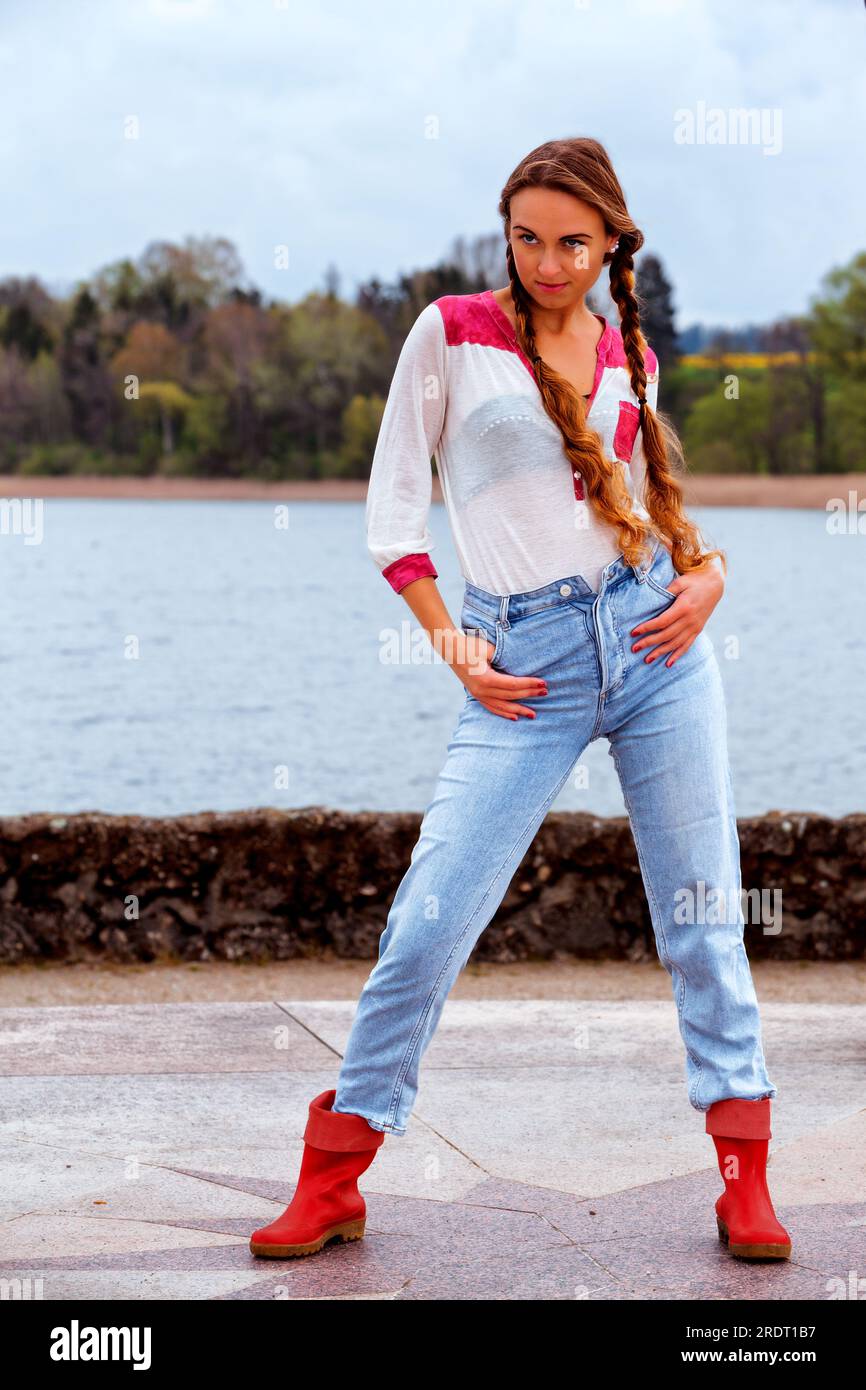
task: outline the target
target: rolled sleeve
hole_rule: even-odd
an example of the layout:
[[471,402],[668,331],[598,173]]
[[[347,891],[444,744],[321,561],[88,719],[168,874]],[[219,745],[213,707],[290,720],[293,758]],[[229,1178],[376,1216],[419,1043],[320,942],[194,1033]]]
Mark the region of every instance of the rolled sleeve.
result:
[[432,459],[438,449],[444,425],[447,395],[447,365],[445,331],[441,311],[434,301],[420,312],[404,341],[393,376],[376,443],[367,492],[365,517],[367,546],[374,562],[396,593],[418,577],[439,577],[429,554],[435,544],[428,527],[432,493]]

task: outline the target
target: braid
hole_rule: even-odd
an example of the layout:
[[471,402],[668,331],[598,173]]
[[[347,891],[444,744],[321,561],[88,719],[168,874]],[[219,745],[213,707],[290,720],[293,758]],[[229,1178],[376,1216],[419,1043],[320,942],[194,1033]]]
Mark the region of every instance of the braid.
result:
[[647,344],[640,327],[638,303],[634,290],[635,281],[633,255],[627,233],[620,233],[617,251],[612,253],[610,265],[610,293],[619,310],[621,320],[620,331],[629,365],[631,386],[640,403],[642,410],[646,405],[646,374],[644,359]]
[[679,573],[704,565],[714,556],[719,556],[725,566],[724,552],[717,550],[702,552],[699,530],[686,518],[683,509],[683,488],[670,466],[664,433],[646,398],[645,340],[640,325],[638,297],[636,293],[632,241],[628,233],[620,233],[618,246],[610,261],[610,293],[620,312],[622,339],[629,367],[631,387],[639,401],[641,430],[646,460],[646,503],[648,512],[670,539],[673,565]]

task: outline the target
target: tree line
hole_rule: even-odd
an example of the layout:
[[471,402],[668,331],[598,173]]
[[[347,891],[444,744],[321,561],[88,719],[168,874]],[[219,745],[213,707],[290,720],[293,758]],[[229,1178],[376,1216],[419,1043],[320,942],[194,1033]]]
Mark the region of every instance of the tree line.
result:
[[[148,474],[275,479],[366,478],[399,348],[420,309],[441,295],[471,293],[506,283],[501,235],[458,241],[441,264],[385,283],[375,278],[361,285],[351,304],[339,296],[337,271],[330,267],[324,288],[292,304],[265,298],[246,278],[236,247],[222,237],[151,243],[137,260],[123,259],[100,270],[66,297],[55,297],[34,277],[0,280],[0,472],[23,474]],[[784,474],[865,470],[866,466],[866,252],[826,275],[808,313],[776,321],[745,336],[719,332],[698,352],[684,353],[674,327],[673,289],[659,258],[647,252],[636,262],[643,331],[659,357],[662,372],[659,405],[680,429],[691,471]]]

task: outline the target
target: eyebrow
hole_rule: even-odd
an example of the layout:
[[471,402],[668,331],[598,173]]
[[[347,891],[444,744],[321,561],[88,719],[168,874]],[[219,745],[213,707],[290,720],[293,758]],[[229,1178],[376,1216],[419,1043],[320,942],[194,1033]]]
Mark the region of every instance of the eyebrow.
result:
[[[569,237],[575,238],[578,237],[585,237],[589,239],[593,239],[592,234],[583,231],[575,233],[565,234],[559,239]],[[522,224],[513,224],[513,230],[521,230],[529,232],[533,235],[537,234],[530,228]]]

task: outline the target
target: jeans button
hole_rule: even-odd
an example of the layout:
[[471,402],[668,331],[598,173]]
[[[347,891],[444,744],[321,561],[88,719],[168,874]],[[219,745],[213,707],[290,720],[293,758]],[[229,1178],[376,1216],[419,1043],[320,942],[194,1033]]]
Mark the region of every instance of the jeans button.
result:
[[559,591],[562,596],[569,596],[572,592],[572,586],[564,582],[560,587]]

